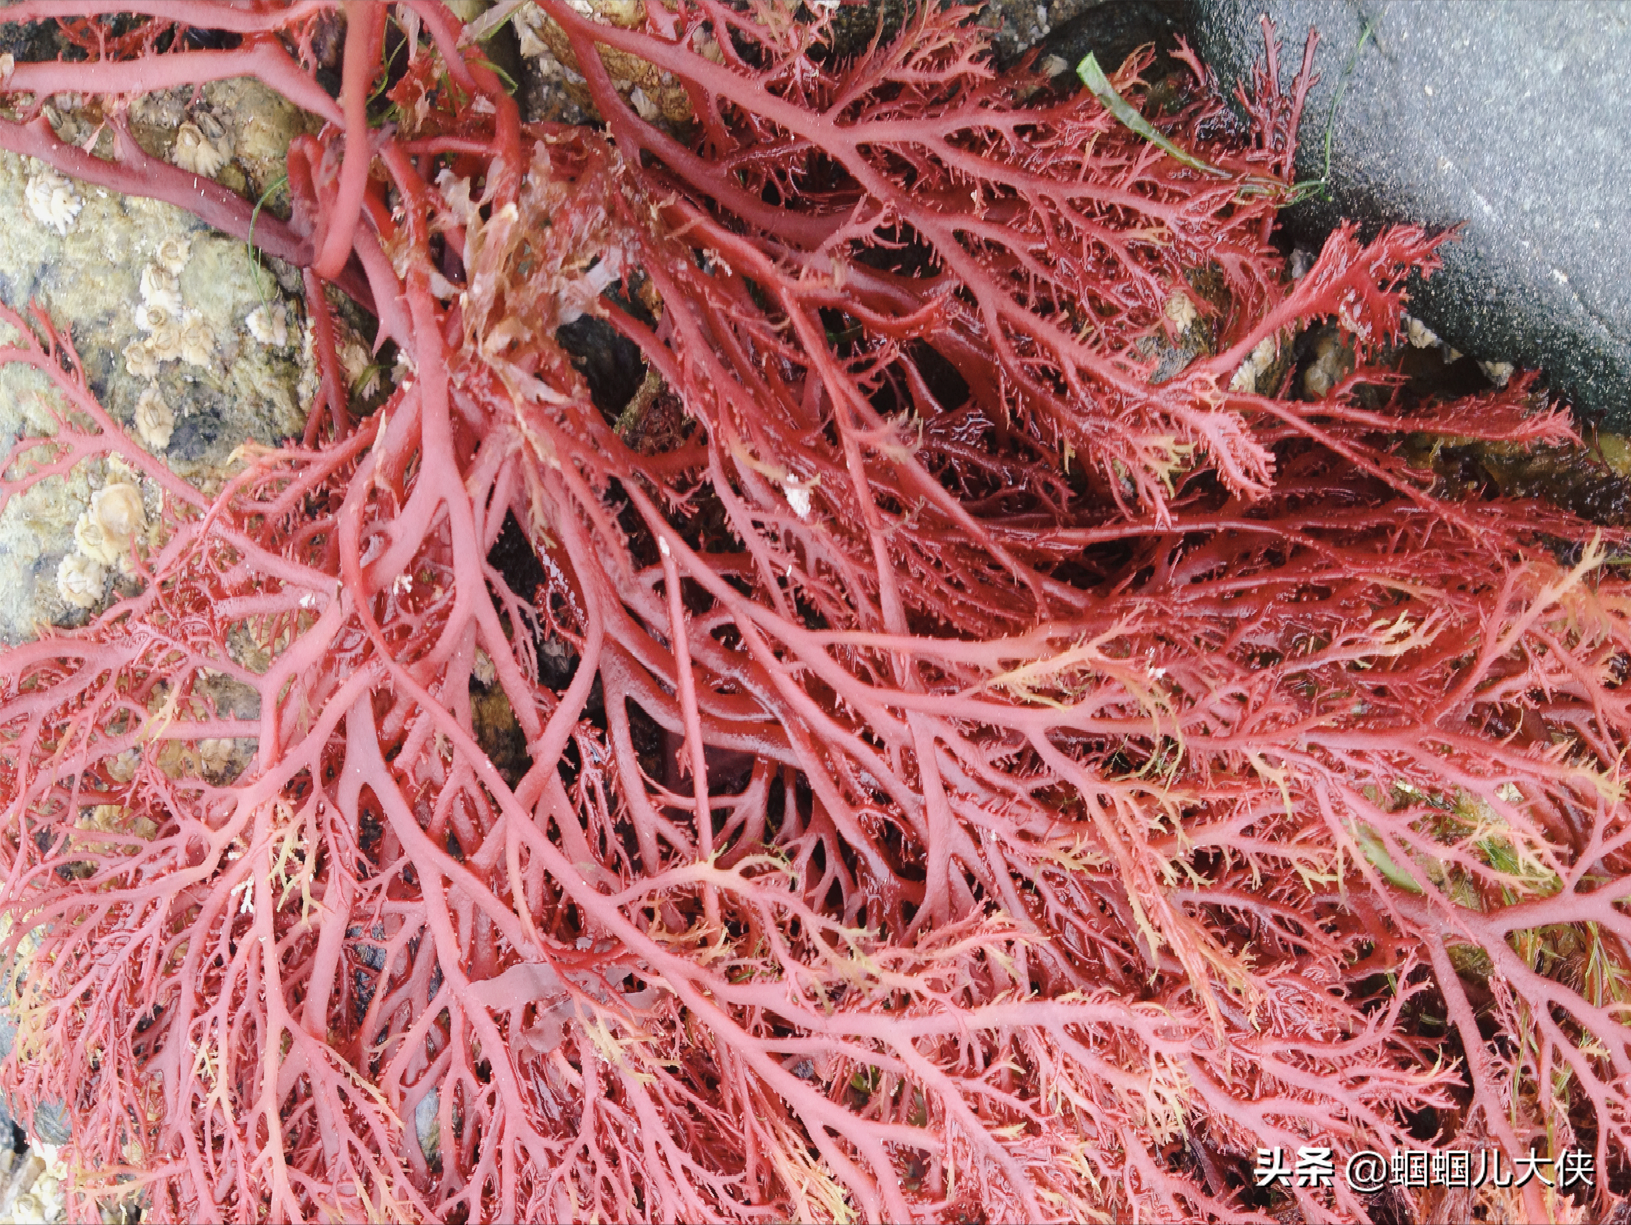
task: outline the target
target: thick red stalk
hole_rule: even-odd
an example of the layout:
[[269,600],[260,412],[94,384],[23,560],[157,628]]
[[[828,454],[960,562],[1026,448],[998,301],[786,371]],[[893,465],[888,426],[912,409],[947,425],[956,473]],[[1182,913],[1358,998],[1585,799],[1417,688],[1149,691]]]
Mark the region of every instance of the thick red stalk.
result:
[[374,154],[367,113],[368,101],[381,58],[386,20],[385,0],[362,0],[347,9],[344,69],[339,99],[346,141],[335,198],[320,211],[318,247],[312,271],[325,280],[335,279],[350,258],[355,228],[362,213],[363,199]]

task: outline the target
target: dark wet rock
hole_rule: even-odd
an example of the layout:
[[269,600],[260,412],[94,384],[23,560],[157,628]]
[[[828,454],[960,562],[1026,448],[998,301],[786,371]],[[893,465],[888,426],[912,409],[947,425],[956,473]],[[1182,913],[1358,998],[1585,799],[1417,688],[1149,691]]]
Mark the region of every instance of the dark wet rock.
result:
[[1074,90],[1076,64],[1090,52],[1107,72],[1114,71],[1132,52],[1149,45],[1162,57],[1175,48],[1177,38],[1183,36],[1190,13],[1181,0],[1095,0],[1084,5],[1066,0],[1058,0],[1049,8],[1051,20],[1047,37],[1038,45],[1039,59],[1051,77],[1066,77]]
[[1331,129],[1331,197],[1290,210],[1286,222],[1298,241],[1315,243],[1342,217],[1372,224],[1410,222],[1441,231],[1462,224],[1460,241],[1444,247],[1445,271],[1413,290],[1411,310],[1451,345],[1478,358],[1536,368],[1586,416],[1623,430],[1631,425],[1631,215],[1627,203],[1625,98],[1631,85],[1631,3],[1536,4],[1461,0],[1422,4],[1334,0],[1186,0],[1184,22],[1201,55],[1231,92],[1264,54],[1259,14],[1269,14],[1283,39],[1282,66],[1296,67],[1307,29],[1317,27],[1321,38],[1316,65],[1323,78],[1310,96],[1298,156],[1299,178],[1320,177],[1333,94],[1346,83]]
[[32,1133],[38,1140],[55,1145],[67,1144],[72,1137],[72,1125],[67,1113],[65,1103],[55,1098],[40,1103],[34,1110]]

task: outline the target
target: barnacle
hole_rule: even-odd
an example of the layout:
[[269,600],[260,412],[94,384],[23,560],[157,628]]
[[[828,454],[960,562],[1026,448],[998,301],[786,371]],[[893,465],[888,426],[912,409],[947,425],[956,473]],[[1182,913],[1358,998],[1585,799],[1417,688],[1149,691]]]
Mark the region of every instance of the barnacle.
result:
[[65,236],[84,204],[67,179],[53,170],[45,168],[29,176],[24,190],[25,202],[30,212],[40,224],[55,229]]
[[206,773],[219,775],[230,764],[235,742],[230,738],[205,738],[196,743],[201,766]]
[[79,554],[96,561],[100,564],[117,562],[119,554],[112,542],[108,541],[93,515],[87,511],[81,513],[75,524],[74,537]]
[[1232,376],[1229,387],[1231,391],[1252,394],[1259,392],[1259,383],[1265,374],[1272,369],[1278,356],[1278,345],[1275,337],[1269,336],[1260,341]]
[[252,337],[261,344],[273,347],[285,347],[288,342],[288,333],[286,311],[281,301],[261,305],[246,317],[245,326]]
[[179,355],[187,364],[201,367],[209,365],[213,358],[214,350],[214,336],[205,319],[198,313],[189,313],[181,325],[179,337]]
[[126,558],[136,537],[146,527],[146,518],[140,490],[129,482],[120,482],[104,487],[93,496],[90,508],[80,516],[75,528],[75,541],[82,554],[103,564],[118,564]]
[[173,319],[167,319],[160,325],[152,329],[152,333],[146,343],[154,359],[160,362],[176,360],[182,356],[182,332],[181,325]]
[[174,414],[156,387],[150,387],[140,396],[135,410],[134,423],[139,438],[150,451],[161,451],[167,448],[173,433],[175,421]]
[[60,1153],[60,1145],[35,1142],[31,1147],[32,1155],[44,1165],[27,1192],[18,1196],[11,1210],[11,1218],[20,1221],[36,1220],[51,1221],[60,1219],[65,1201],[63,1186],[70,1175]]
[[1405,325],[1409,343],[1416,348],[1427,348],[1436,346],[1442,343],[1439,337],[1424,322],[1407,314],[1400,317]]
[[[157,831],[157,825],[150,819],[143,816],[132,816],[128,807],[122,804],[99,804],[83,811],[76,824],[80,830],[97,831],[115,834],[133,834],[145,840],[153,838]],[[105,849],[106,844],[86,843],[87,849]]]
[[57,586],[59,594],[65,601],[78,607],[88,609],[95,606],[102,598],[105,582],[105,572],[102,562],[77,552],[66,555],[59,565],[57,573]]
[[1176,331],[1181,334],[1189,330],[1200,317],[1198,308],[1190,297],[1181,291],[1174,291],[1165,304],[1163,313],[1165,317],[1173,323]]
[[172,311],[169,305],[161,301],[145,301],[135,312],[136,323],[141,330],[152,333],[172,323],[179,311]]
[[[1355,350],[1346,342],[1341,332],[1334,328],[1327,328],[1316,336],[1312,350],[1313,358],[1302,374],[1302,389],[1305,397],[1311,400],[1322,399],[1355,368]],[[1346,328],[1348,332],[1360,333],[1358,328]]]
[[208,177],[217,173],[226,162],[226,157],[206,136],[195,123],[188,122],[182,124],[178,130],[172,156],[174,164],[184,170]]
[[159,244],[154,257],[156,264],[173,277],[178,277],[190,258],[190,240],[180,234],[169,234]]
[[92,511],[107,533],[129,539],[145,527],[145,510],[139,488],[127,481],[106,486],[95,494],[92,501]]
[[154,378],[159,374],[160,364],[148,340],[137,340],[127,345],[123,351],[127,371],[133,376],[139,378]]
[[372,359],[366,347],[356,339],[347,339],[337,347],[337,358],[344,372],[348,384],[357,395],[365,398],[373,394],[378,388],[378,371],[372,368]]
[[113,804],[101,804],[82,810],[76,822],[77,828],[84,830],[96,830],[108,832],[118,829],[126,810],[123,805]]
[[155,263],[144,268],[140,276],[139,289],[145,308],[152,310],[162,310],[172,317],[181,315],[183,306],[176,275],[161,264]]
[[299,355],[299,376],[296,389],[297,398],[302,407],[308,407],[314,402],[321,385],[321,375],[317,365],[314,322],[309,316],[302,325]]
[[112,757],[105,759],[105,768],[110,778],[117,783],[128,783],[134,778],[141,760],[141,753],[139,748],[132,747]]

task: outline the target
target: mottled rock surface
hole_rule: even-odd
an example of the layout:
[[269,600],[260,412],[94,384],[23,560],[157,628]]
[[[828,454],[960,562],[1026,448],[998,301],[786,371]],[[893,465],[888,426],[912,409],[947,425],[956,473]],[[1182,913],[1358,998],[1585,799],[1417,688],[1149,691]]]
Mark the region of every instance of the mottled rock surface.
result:
[[[243,243],[220,235],[173,206],[70,182],[31,159],[0,153],[0,300],[22,313],[34,305],[71,339],[80,354],[91,391],[128,432],[180,474],[206,485],[224,478],[232,452],[248,439],[271,444],[301,432],[305,419],[299,392],[303,366],[298,308],[286,295],[299,279],[258,263]],[[38,626],[75,624],[95,611],[116,580],[116,567],[76,560],[75,527],[99,490],[129,477],[99,458],[39,483],[0,512],[0,643],[32,638]],[[195,101],[189,89],[145,98],[132,118],[138,140],[159,156],[207,161],[198,167],[239,191],[261,189],[305,118],[252,82],[220,82]],[[53,433],[65,405],[44,376],[20,364],[0,368],[0,457],[21,439]],[[278,338],[249,324],[255,311],[283,311],[289,321]],[[78,115],[57,115],[58,133],[70,139],[96,135]],[[183,150],[177,134],[197,136],[199,148]]]

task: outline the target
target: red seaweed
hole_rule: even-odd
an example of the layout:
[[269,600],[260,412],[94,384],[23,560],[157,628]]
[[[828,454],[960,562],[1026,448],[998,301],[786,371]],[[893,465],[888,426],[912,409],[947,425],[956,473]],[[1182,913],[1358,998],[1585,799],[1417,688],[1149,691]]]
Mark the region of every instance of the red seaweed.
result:
[[[1481,1214],[1578,1220],[1605,1211],[1626,1156],[1627,996],[1627,591],[1611,539],[1558,509],[1448,493],[1403,457],[1406,437],[1558,444],[1571,428],[1526,379],[1467,401],[1406,401],[1389,366],[1409,274],[1432,272],[1436,240],[1414,230],[1338,231],[1296,282],[1270,241],[1301,101],[1281,99],[1272,54],[1240,134],[1198,78],[1193,101],[1153,123],[1223,176],[1172,159],[1081,92],[1060,97],[1026,69],[998,76],[967,10],[926,8],[855,54],[834,53],[825,9],[675,0],[625,30],[547,0],[605,128],[523,124],[495,72],[434,0],[347,4],[339,100],[318,87],[311,37],[334,3],[82,2],[11,7],[11,22],[76,16],[88,62],[16,63],[0,143],[93,182],[160,195],[303,266],[322,381],[301,443],[243,450],[237,475],[209,496],[149,457],[95,402],[70,342],[37,313],[0,356],[41,370],[68,406],[55,436],[17,442],[0,473],[0,502],[92,456],[119,456],[162,496],[162,517],[126,558],[135,585],[88,623],[0,653],[0,909],[39,941],[19,991],[17,1047],[0,1072],[13,1102],[66,1101],[79,1212],[135,1194],[152,1219],[1039,1220],[1369,1218],[1373,1199],[1344,1184],[1255,1188],[1256,1150],[1445,1148],[1591,1152],[1599,1177],[1586,1199],[1541,1186],[1479,1192]],[[249,73],[328,121],[289,150],[293,218],[277,224],[217,185],[155,168],[123,127],[121,98]],[[331,281],[374,310],[406,373],[372,415],[347,402],[323,290]],[[1235,377],[1312,322],[1338,325],[1357,368],[1316,401]],[[588,316],[638,348],[647,380],[629,403],[598,406],[560,331]],[[602,51],[631,52],[684,87],[694,117],[682,130],[646,120],[618,91]],[[112,158],[59,142],[39,107],[67,91],[105,94]],[[1206,350],[1160,383],[1154,355],[1189,311]],[[206,765],[202,743],[253,742],[241,773]],[[533,580],[496,560],[507,530],[524,538]],[[220,709],[222,677],[258,698],[258,716]],[[391,30],[414,48],[401,79],[384,77]],[[183,27],[235,34],[232,50],[194,49]],[[1111,77],[1136,102],[1145,56]],[[492,710],[525,750],[494,750]]]

